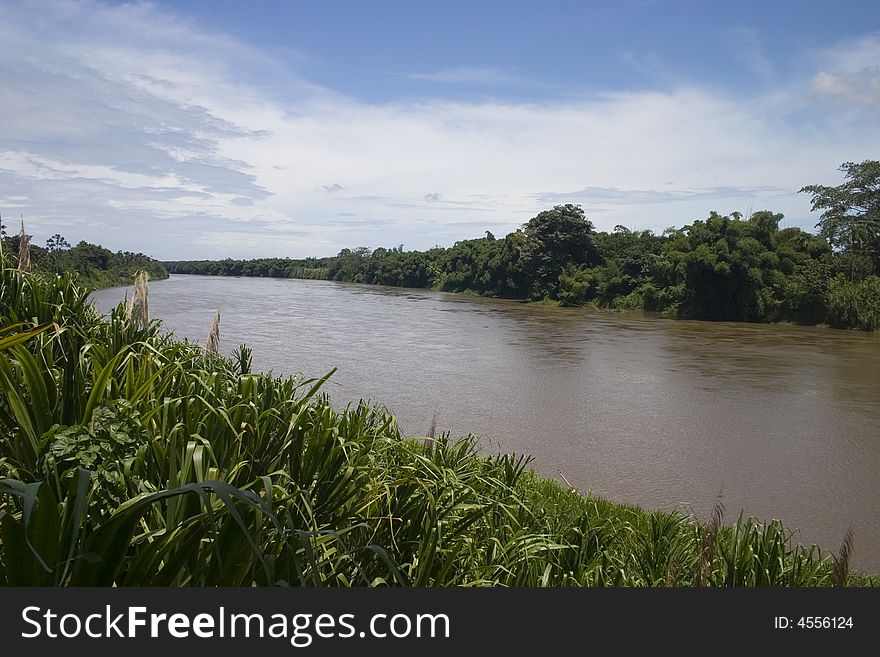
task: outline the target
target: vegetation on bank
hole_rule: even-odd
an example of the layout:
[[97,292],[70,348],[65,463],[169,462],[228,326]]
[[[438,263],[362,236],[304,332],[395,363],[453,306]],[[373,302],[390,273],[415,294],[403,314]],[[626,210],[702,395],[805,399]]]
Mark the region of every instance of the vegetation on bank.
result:
[[848,565],[852,542],[847,536],[838,556],[795,545],[780,522],[761,524],[747,517],[723,526],[720,503],[705,523],[685,512],[650,512],[578,494],[528,471],[525,457],[480,455],[474,437],[403,437],[389,412],[364,402],[337,412],[321,390],[322,381],[252,373],[248,348],[241,346],[228,358],[216,353],[216,317],[207,348],[171,337],[147,317],[143,277],[130,301],[102,317],[88,301],[88,292],[71,274],[23,273],[4,264],[0,278],[0,585],[200,586],[303,585],[330,586],[392,585],[603,586],[794,586],[877,585],[878,579],[850,572]]
[[165,262],[170,272],[188,274],[312,278],[474,293],[483,295],[556,302],[561,305],[590,305],[618,309],[647,309],[689,319],[740,321],[783,321],[867,330],[880,330],[880,161],[842,164],[846,182],[836,187],[813,185],[801,190],[812,195],[813,210],[822,211],[818,236],[794,227],[779,229],[783,216],[765,210],[747,216],[710,214],[708,218],[657,235],[650,231],[635,232],[619,225],[611,233],[596,231],[579,206],[563,205],[540,213],[518,230],[500,239],[487,232],[485,237],[457,242],[453,247],[404,252],[403,247],[343,249],[337,256],[325,258]]
[[[72,247],[63,236],[56,234],[48,239],[45,248],[32,244],[30,236],[26,236],[31,269],[51,274],[76,273],[80,284],[91,289],[97,289],[132,284],[136,273],[145,270],[153,281],[168,278],[168,272],[160,262],[144,254],[120,251],[115,253],[101,246],[82,241]],[[14,265],[18,267],[22,233],[7,238],[5,228],[0,222],[0,236],[3,253],[9,254]]]

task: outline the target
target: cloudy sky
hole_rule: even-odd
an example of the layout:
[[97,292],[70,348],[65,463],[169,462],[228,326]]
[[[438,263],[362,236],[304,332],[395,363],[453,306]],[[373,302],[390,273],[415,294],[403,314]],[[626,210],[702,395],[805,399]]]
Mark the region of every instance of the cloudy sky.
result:
[[556,203],[579,203],[598,228],[662,229],[721,212],[769,209],[786,214],[785,224],[811,228],[817,220],[800,186],[840,182],[839,163],[880,158],[880,2],[721,2],[674,0],[602,2],[470,2],[196,1],[125,3],[90,0],[0,1],[0,213],[8,226],[22,216],[38,244],[56,232],[73,242],[85,239],[118,250],[144,251],[161,259],[333,255],[342,247],[403,245],[418,250],[492,232],[504,234]]

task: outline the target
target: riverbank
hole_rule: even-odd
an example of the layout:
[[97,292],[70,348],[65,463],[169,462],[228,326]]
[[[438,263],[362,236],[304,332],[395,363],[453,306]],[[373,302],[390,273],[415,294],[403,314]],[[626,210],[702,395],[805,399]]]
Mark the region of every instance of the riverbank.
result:
[[[114,252],[101,246],[82,241],[72,247],[60,234],[48,239],[46,248],[29,243],[29,235],[27,248],[28,260],[26,269],[49,274],[59,275],[68,273],[77,275],[82,286],[92,290],[96,290],[132,284],[137,271],[146,271],[151,280],[163,280],[169,278],[169,273],[160,262],[144,254],[120,251]],[[2,237],[2,252],[9,255],[11,266],[20,266],[19,259],[22,255],[20,248],[22,236]]]
[[[95,270],[90,272],[77,274],[82,285],[90,290],[101,290],[116,287],[131,286],[138,269],[136,268],[126,268],[125,270],[119,271],[107,271]],[[154,269],[150,275],[150,280],[156,281],[168,279],[170,275],[163,269]]]
[[619,226],[611,233],[595,231],[578,206],[564,205],[540,213],[520,229],[498,240],[490,232],[483,238],[459,241],[449,248],[438,247],[425,251],[404,251],[402,246],[392,249],[344,249],[335,257],[301,259],[267,258],[253,260],[183,261],[164,263],[171,273],[317,279],[426,289],[579,306],[655,311],[677,318],[715,321],[782,322],[876,331],[880,325],[880,263],[859,260],[858,269],[852,253],[835,252],[825,238],[792,227],[779,229],[782,214],[760,211],[744,219],[738,215],[722,216],[712,212],[707,219],[657,235],[649,231],[634,232]]
[[[2,476],[15,481],[5,483],[3,560],[23,559],[21,569],[0,569],[6,583],[130,585],[267,585],[282,582],[321,585],[488,585],[521,586],[789,585],[876,584],[876,579],[852,573],[826,553],[789,544],[789,533],[777,522],[762,524],[743,518],[732,525],[721,525],[718,506],[708,522],[684,513],[649,512],[575,492],[527,471],[528,459],[511,456],[487,456],[477,451],[474,437],[455,440],[445,435],[406,440],[389,412],[363,402],[338,412],[322,394],[324,381],[277,377],[252,372],[250,351],[238,349],[229,359],[167,336],[159,326],[117,310],[106,319],[89,310],[86,291],[68,279],[46,281],[5,269],[0,306],[5,327],[26,316],[65,328],[59,335],[48,327],[19,346],[3,348]],[[18,550],[21,529],[44,536],[39,544],[50,570],[41,569],[26,549]],[[31,482],[41,513],[23,516],[23,487]],[[109,548],[99,569],[74,555]],[[50,508],[56,508],[73,532],[51,530]],[[57,555],[74,554],[73,568]],[[61,378],[48,376],[48,370],[66,372]]]
[[[680,316],[675,309],[655,310],[646,310],[640,306],[629,307],[624,304],[610,305],[601,305],[594,301],[577,304],[565,304],[558,300],[547,298],[531,300],[526,298],[514,299],[482,293],[470,289],[460,290],[443,290],[436,287],[410,287],[373,283],[359,282],[355,284],[374,285],[378,287],[388,287],[404,290],[426,290],[456,294],[461,296],[520,301],[536,307],[557,308],[579,308],[606,313],[629,313],[635,311],[644,311],[668,319],[676,320],[680,319],[689,320],[694,319]],[[870,314],[861,319],[863,326],[878,327],[873,329],[847,327],[841,324],[833,325],[825,321],[812,323],[795,321],[791,319],[783,319],[743,322],[754,324],[803,327],[823,329],[846,330],[877,333],[880,329],[880,321]],[[302,280],[322,280],[332,282],[351,283],[355,281],[341,280],[332,280],[322,275],[298,275],[268,276],[252,274],[199,273],[179,270],[187,268],[175,267],[175,262],[162,263],[176,276],[207,276],[245,278],[272,278]],[[866,305],[875,304],[874,296],[867,291],[859,293],[867,297],[862,303]],[[853,310],[852,314],[857,315],[859,311]],[[854,323],[860,321],[853,318]],[[855,301],[850,306],[856,306]]]

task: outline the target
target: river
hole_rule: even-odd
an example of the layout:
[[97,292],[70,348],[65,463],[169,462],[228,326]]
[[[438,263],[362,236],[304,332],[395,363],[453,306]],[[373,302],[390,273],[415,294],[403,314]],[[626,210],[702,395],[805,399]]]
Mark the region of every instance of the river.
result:
[[[796,540],[836,551],[850,524],[855,535],[853,566],[880,573],[880,336],[821,328],[669,320],[652,315],[552,308],[518,302],[418,290],[306,280],[175,276],[150,285],[150,313],[177,334],[203,343],[216,308],[221,311],[221,350],[227,353],[243,341],[254,349],[254,368],[314,377],[339,368],[325,388],[338,405],[364,398],[387,406],[407,434],[426,434],[436,413],[438,431],[480,435],[485,450],[532,454],[536,471],[559,478],[560,472],[576,488],[620,502],[667,510],[683,505],[705,518],[720,492],[730,523],[742,510],[761,519],[778,518],[797,532]],[[126,297],[125,287],[94,292],[95,305],[104,312]]]

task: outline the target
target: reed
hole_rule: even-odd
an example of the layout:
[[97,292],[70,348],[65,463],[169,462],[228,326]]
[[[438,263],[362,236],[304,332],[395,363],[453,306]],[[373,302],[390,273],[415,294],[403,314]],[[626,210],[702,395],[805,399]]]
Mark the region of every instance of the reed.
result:
[[206,353],[215,355],[219,353],[220,335],[220,312],[218,309],[215,313],[206,339],[205,348]]
[[150,320],[149,314],[148,293],[148,275],[145,271],[141,270],[135,274],[133,285],[132,293],[128,300],[125,314],[126,320],[134,326],[143,329],[149,326]]
[[30,272],[31,266],[29,237],[25,231],[24,224],[22,220],[19,238],[18,269],[23,272]]
[[424,441],[424,448],[427,455],[431,456],[433,452],[433,447],[436,436],[437,420],[436,412],[432,416],[430,427]]
[[834,586],[841,587],[845,587],[847,584],[849,569],[849,563],[853,550],[854,536],[852,527],[848,527],[843,539],[837,556],[835,559],[835,563],[833,579]]
[[696,571],[696,586],[704,586],[709,583],[716,550],[718,533],[723,519],[724,509],[721,492],[717,497],[708,521],[702,529],[700,551]]

